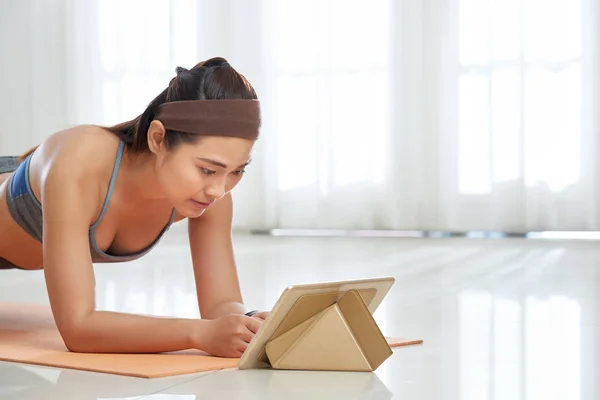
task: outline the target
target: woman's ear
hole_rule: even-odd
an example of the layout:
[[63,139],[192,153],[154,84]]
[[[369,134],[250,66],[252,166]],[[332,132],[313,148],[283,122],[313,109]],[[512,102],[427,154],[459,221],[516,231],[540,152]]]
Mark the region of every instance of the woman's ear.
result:
[[157,120],[153,120],[150,124],[147,133],[147,139],[149,150],[153,153],[157,155],[161,155],[167,152],[166,145],[166,130],[164,126],[161,122]]

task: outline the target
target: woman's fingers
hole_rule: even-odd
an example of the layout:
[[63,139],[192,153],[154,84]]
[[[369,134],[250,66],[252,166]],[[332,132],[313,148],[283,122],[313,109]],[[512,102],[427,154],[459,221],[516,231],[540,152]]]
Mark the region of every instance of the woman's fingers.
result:
[[256,314],[254,316],[246,318],[245,321],[246,326],[252,333],[256,333],[260,329],[263,320],[258,318],[255,318]]
[[262,321],[266,320],[269,314],[269,312],[267,311],[263,311],[254,314],[253,317]]

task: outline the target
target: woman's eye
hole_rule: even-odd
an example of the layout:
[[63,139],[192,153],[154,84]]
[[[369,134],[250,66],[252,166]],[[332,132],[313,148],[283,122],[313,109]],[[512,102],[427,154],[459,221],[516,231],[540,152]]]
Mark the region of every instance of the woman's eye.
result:
[[236,170],[238,171],[234,171],[234,175],[239,176],[243,175],[246,171],[244,170]]
[[201,168],[202,172],[207,175],[212,175],[216,173],[216,171],[207,169],[205,168]]

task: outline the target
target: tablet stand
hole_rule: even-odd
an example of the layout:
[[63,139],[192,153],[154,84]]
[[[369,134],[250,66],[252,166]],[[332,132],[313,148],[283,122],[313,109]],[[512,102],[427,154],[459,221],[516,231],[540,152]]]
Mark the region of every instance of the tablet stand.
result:
[[[375,371],[392,353],[391,349],[359,292],[355,290],[350,290],[342,295],[338,301],[295,325],[288,330],[269,340],[266,345],[265,349],[269,364],[274,369],[304,370],[355,371]],[[297,302],[290,311],[306,315],[306,312],[294,308],[303,306]]]

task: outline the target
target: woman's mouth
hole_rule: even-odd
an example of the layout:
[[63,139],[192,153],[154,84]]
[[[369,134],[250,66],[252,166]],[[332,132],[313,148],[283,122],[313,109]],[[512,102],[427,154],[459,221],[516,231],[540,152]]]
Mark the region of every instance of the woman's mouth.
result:
[[192,199],[191,201],[193,205],[197,208],[201,209],[205,209],[210,206],[210,203],[206,203],[200,202],[197,201]]

